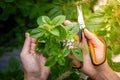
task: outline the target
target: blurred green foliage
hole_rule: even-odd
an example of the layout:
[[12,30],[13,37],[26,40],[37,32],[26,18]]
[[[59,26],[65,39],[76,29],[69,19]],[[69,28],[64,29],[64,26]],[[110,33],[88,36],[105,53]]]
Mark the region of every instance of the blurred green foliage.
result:
[[10,50],[15,47],[16,48],[21,47],[23,45],[24,37],[24,33],[29,29],[33,28],[37,26],[36,21],[37,17],[39,17],[41,15],[48,15],[47,11],[48,12],[51,8],[52,4],[51,5],[51,1],[47,0],[40,0],[42,1],[36,0],[0,0],[0,48],[1,54],[0,52],[1,56],[3,52],[9,50]]
[[6,70],[2,70],[0,73],[0,80],[23,80],[23,72],[20,68],[20,63],[15,57],[11,57],[9,60],[8,68]]

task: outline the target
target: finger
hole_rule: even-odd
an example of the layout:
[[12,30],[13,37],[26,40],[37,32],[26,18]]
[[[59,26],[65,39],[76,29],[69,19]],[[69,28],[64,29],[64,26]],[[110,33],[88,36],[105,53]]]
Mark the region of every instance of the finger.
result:
[[29,33],[25,33],[25,36],[26,38],[23,46],[22,53],[27,53],[29,51],[30,47],[31,37],[30,39]]
[[[42,55],[44,54],[40,54],[40,60],[41,72],[41,76],[42,78],[47,78],[50,72],[50,67],[45,66],[46,60],[46,58]],[[48,79],[44,79],[46,80]]]
[[73,63],[72,61],[73,66],[71,67],[76,68],[81,68],[82,66],[81,62],[75,58],[75,56],[71,54],[70,55],[69,53],[68,58],[73,59]]
[[37,38],[32,38],[31,41],[31,43],[37,43]]
[[95,38],[95,35],[86,29],[84,29],[84,33],[87,38],[87,39],[92,40],[96,39]]
[[[98,39],[98,37],[93,34],[86,29],[84,31],[85,35],[90,42],[89,46],[91,43],[91,47],[92,46],[94,47],[90,48],[91,50],[90,51],[94,50],[92,51],[94,52],[91,52],[92,57],[94,60],[92,61],[97,61],[94,63],[98,62],[102,62],[105,58],[105,48],[104,50],[105,47],[103,43]],[[95,54],[92,54],[93,53]]]
[[87,41],[85,37],[84,33],[82,33],[82,43],[86,45],[87,45]]
[[64,23],[64,25],[67,25],[71,23],[69,20],[65,20]]
[[36,45],[35,43],[31,43],[31,45],[30,49],[35,51]]
[[31,43],[30,48],[30,53],[33,54],[36,52],[35,47],[36,49],[36,44],[35,43]]
[[89,49],[87,39],[86,39],[84,34],[82,34],[82,47],[83,57],[87,54],[89,54]]

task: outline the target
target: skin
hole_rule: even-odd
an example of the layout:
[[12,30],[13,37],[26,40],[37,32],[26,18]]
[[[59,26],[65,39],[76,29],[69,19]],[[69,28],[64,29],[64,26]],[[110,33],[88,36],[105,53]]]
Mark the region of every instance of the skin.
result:
[[[120,79],[110,67],[107,62],[106,60],[103,64],[102,64],[98,66],[94,66],[91,61],[90,54],[85,52],[84,50],[83,52],[83,68],[82,66],[81,71],[88,75],[89,76],[94,80],[120,80]],[[94,34],[90,32],[86,29],[84,29],[84,33],[82,38],[82,42],[86,47],[87,45],[86,37],[92,44],[93,44],[96,57],[96,60],[99,61],[102,59],[103,59],[104,55],[104,45]],[[69,55],[69,57],[74,59],[74,66],[75,64],[77,65],[79,61],[75,59],[76,58],[71,55]],[[64,22],[65,25],[67,25],[71,22],[67,20],[67,21]]]
[[49,76],[50,68],[45,66],[44,66],[46,59],[42,54],[35,51],[35,48],[37,39],[30,38],[30,37],[29,33],[26,33],[25,35],[26,37],[23,48],[20,54],[21,61],[23,66],[24,72],[24,80],[47,80],[48,74]]
[[[25,40],[23,48],[20,55],[21,60],[24,70],[24,80],[47,80],[48,74],[49,76],[50,68],[45,66],[44,65],[46,61],[46,59],[41,53],[39,54],[38,55],[36,51],[35,50],[36,41],[38,40],[30,38],[29,34],[27,32],[26,34],[26,40]],[[81,67],[81,71],[82,71],[89,76],[94,80],[120,80],[120,79],[115,73],[109,66],[106,60],[102,65],[96,66],[93,65],[91,61],[89,53],[86,53],[84,50],[83,52],[83,61],[84,61],[82,69]],[[86,29],[84,29],[84,33],[82,41],[83,44],[87,46],[87,44],[86,37],[89,41],[90,40],[94,47],[94,49],[97,61],[98,61],[102,59],[104,54],[103,55],[104,51],[104,46],[103,44],[94,34],[90,32]],[[76,65],[80,62],[72,55],[69,55],[68,57],[73,59],[73,64]],[[66,25],[67,25],[71,22],[67,20],[63,23]],[[86,38],[84,37],[85,34]]]

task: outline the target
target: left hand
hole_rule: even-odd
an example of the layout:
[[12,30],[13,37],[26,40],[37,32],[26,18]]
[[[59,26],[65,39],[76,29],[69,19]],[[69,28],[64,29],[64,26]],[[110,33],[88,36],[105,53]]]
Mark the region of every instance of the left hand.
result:
[[26,40],[25,40],[23,48],[20,54],[20,56],[22,63],[24,71],[24,80],[47,80],[48,74],[49,76],[50,68],[45,66],[44,65],[46,61],[46,58],[40,53],[36,52],[35,49],[37,39],[30,38],[29,33],[26,33]]

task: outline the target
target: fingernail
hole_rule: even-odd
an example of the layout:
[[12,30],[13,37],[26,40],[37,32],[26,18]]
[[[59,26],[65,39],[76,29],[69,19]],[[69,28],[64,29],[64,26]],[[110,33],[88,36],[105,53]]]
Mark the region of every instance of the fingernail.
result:
[[65,20],[64,23],[66,25],[70,24],[71,22],[69,20]]
[[91,32],[89,30],[85,28],[84,31],[85,34],[86,32],[89,33]]
[[25,34],[26,39],[29,35],[29,33],[27,31]]
[[88,31],[85,27],[84,31],[87,31],[88,33]]

